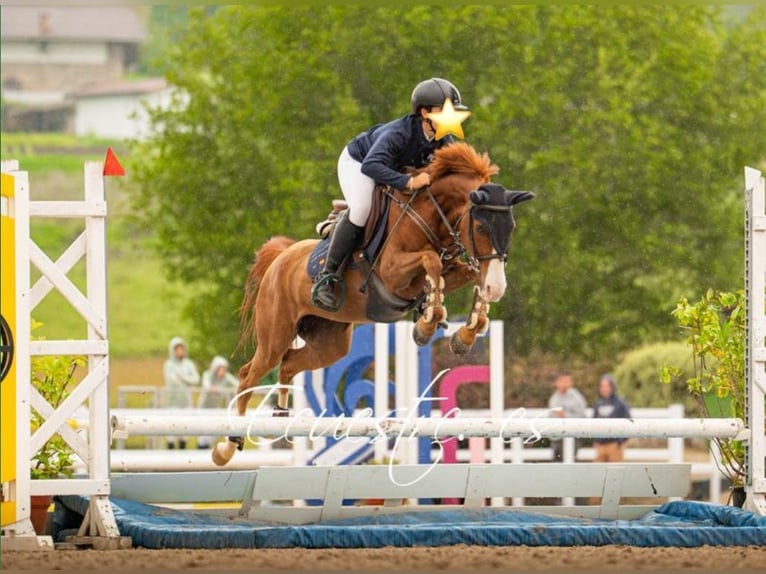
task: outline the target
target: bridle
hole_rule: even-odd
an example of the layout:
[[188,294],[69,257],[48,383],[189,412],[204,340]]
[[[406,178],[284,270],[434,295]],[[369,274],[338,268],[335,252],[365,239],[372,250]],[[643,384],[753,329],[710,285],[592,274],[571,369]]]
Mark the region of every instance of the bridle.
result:
[[[412,191],[409,201],[405,202],[400,199],[389,189],[384,190],[389,198],[403,211],[388,234],[386,241],[392,236],[405,215],[410,217],[421,230],[439,254],[440,260],[448,269],[452,266],[451,261],[461,257],[471,270],[477,273],[480,271],[480,262],[495,259],[501,259],[507,262],[507,251],[502,253],[496,252],[485,255],[477,255],[475,236],[474,231],[475,211],[505,212],[509,210],[508,205],[493,205],[470,203],[457,218],[454,223],[450,223],[441,206],[429,187]],[[432,230],[422,216],[415,211],[411,204],[422,191],[426,193],[433,204],[442,221],[448,230],[452,243],[444,245]],[[470,252],[460,239],[459,225],[466,215],[468,216],[468,232],[470,247]],[[376,261],[371,265],[374,269]],[[381,247],[379,254],[383,251]]]

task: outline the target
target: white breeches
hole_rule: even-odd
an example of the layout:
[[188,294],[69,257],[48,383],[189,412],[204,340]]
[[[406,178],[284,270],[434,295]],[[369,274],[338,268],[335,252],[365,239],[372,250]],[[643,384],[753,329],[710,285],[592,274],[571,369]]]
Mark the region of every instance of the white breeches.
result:
[[365,226],[371,209],[373,192],[375,187],[375,181],[361,172],[361,163],[355,160],[350,156],[345,146],[338,160],[338,178],[342,193],[349,207],[349,220],[355,225],[361,227]]

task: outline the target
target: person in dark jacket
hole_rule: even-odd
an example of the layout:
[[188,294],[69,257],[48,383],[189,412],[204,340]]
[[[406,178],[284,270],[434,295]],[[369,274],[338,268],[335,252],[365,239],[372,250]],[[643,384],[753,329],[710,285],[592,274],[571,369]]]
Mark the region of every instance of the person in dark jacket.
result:
[[450,99],[455,110],[467,110],[456,87],[450,81],[440,78],[432,78],[418,83],[411,95],[411,113],[385,124],[378,124],[354,137],[343,149],[338,162],[338,178],[348,209],[335,223],[324,267],[317,277],[312,293],[312,301],[315,306],[331,312],[337,311],[342,303],[336,294],[336,286],[342,279],[341,266],[361,238],[372,204],[372,195],[376,184],[384,184],[398,190],[415,190],[430,185],[430,174],[423,172],[414,177],[402,173],[405,167],[420,168],[430,163],[434,150],[455,141],[451,134],[436,140],[436,128],[429,114],[440,112],[446,99]]
[[[630,409],[628,403],[618,395],[614,377],[610,374],[603,374],[599,382],[599,396],[593,407],[593,418],[630,418]],[[598,438],[593,441],[595,453],[594,462],[618,462],[624,460],[624,444],[627,439]]]

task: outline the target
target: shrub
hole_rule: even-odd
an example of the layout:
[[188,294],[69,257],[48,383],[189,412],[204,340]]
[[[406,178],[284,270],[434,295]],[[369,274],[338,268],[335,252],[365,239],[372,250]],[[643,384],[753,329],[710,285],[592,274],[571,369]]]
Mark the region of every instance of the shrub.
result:
[[661,377],[663,367],[671,366],[683,374],[681,378],[691,377],[694,373],[693,356],[687,344],[682,342],[658,342],[639,347],[627,353],[614,371],[620,394],[634,407],[664,407],[674,403],[682,403],[687,412],[695,410],[697,405],[689,394],[684,380],[677,380],[669,384],[663,384]]
[[[723,292],[710,289],[699,300],[691,303],[683,296],[672,314],[687,336],[687,344],[691,349],[694,359],[693,370],[690,376],[669,365],[663,369],[662,380],[672,386],[682,382],[695,401],[699,413],[704,417],[728,417],[745,418],[745,296],[744,291]],[[736,486],[742,486],[745,478],[745,453],[743,443],[739,440],[724,438],[715,438],[721,457],[719,471]]]
[[[77,367],[86,365],[84,357],[78,356],[32,356],[31,361],[31,383],[47,403],[54,409],[58,408],[69,395],[76,383],[74,377]],[[74,453],[72,449],[58,433],[54,433],[32,457],[31,478],[36,479],[71,477],[73,473]],[[47,419],[33,407],[31,411],[31,433],[36,432]],[[32,331],[42,324],[32,320]],[[41,337],[32,337],[40,341]]]

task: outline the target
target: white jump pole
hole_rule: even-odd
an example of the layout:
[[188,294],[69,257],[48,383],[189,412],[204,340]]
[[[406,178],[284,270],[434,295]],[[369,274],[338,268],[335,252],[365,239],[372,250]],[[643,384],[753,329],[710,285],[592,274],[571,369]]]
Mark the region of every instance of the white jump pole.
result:
[[619,438],[626,437],[659,438],[677,437],[690,438],[735,438],[746,441],[749,433],[741,419],[570,419],[541,418],[529,419],[511,416],[504,419],[488,418],[419,418],[305,417],[282,417],[278,418],[260,417],[219,416],[206,418],[194,416],[154,417],[112,416],[112,427],[115,438],[133,435],[233,435],[272,438],[301,436],[315,438],[331,435],[338,437],[349,436],[376,438],[401,436],[405,437],[428,436],[436,439],[454,437],[481,437],[510,439],[514,437],[524,437],[528,439],[576,437],[585,438]]

